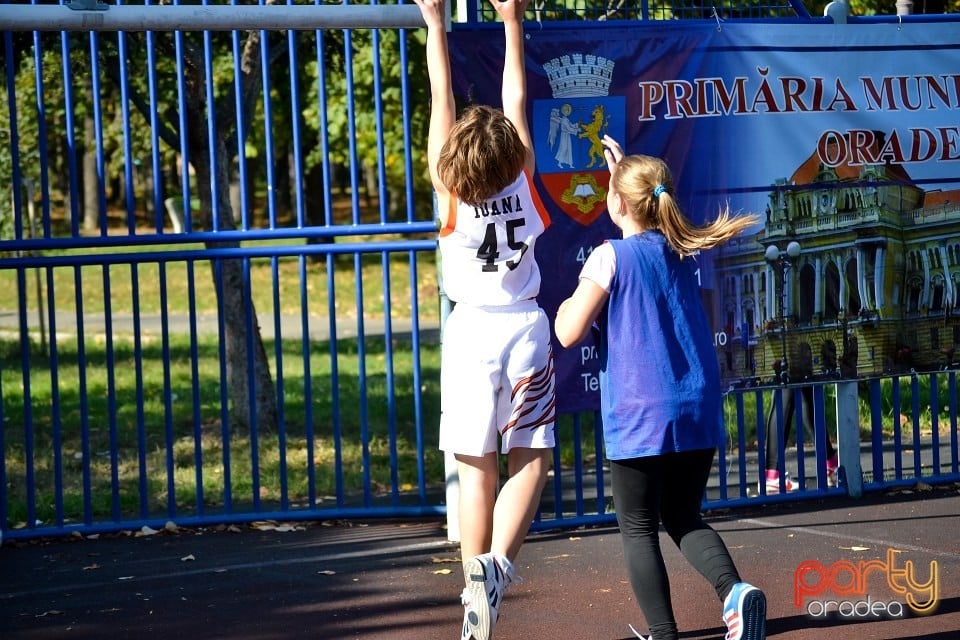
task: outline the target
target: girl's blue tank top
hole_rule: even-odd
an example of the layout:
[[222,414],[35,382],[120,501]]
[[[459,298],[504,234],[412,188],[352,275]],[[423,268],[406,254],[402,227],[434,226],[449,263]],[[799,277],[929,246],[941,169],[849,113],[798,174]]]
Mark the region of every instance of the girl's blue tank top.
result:
[[616,255],[616,268],[606,309],[600,316],[600,388],[606,456],[614,460],[717,447],[721,444],[723,427],[719,367],[712,340],[712,333],[703,304],[695,258],[682,258],[670,248],[661,232],[649,231],[624,239],[611,241]]

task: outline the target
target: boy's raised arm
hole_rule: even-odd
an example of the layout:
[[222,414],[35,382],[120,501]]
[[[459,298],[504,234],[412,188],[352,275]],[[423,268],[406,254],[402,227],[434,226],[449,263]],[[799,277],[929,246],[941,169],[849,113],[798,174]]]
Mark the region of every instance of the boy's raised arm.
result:
[[448,193],[447,189],[438,177],[437,164],[441,149],[448,138],[456,117],[451,77],[446,29],[445,0],[414,0],[420,9],[427,27],[426,55],[431,94],[431,110],[428,135],[427,154],[428,165],[434,188],[439,193]]
[[502,85],[502,100],[504,113],[514,125],[527,151],[526,168],[532,173],[535,169],[535,160],[532,137],[526,115],[526,104],[527,92],[524,48],[523,15],[530,0],[489,0],[504,22],[505,40],[505,52]]

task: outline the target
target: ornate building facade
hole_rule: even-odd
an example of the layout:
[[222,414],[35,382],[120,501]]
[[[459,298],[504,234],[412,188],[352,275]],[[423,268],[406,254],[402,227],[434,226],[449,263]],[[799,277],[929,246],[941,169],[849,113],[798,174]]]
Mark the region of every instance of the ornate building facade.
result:
[[[787,179],[778,179],[770,190],[763,231],[724,245],[715,266],[714,299],[710,301],[715,327],[723,328],[716,346],[724,377],[729,383],[772,379],[775,362],[785,357],[792,380],[821,375],[849,377],[938,369],[954,364],[954,350],[960,338],[960,191],[926,191],[917,186],[900,164],[874,164],[826,166],[815,152]],[[790,243],[799,243],[799,255],[791,258],[785,251]],[[770,245],[776,246],[779,258],[770,260]]]

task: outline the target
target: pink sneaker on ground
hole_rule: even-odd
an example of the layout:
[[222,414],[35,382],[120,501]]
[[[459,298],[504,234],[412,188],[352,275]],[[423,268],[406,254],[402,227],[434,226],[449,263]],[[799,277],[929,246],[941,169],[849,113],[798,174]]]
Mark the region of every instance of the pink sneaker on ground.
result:
[[[775,470],[767,470],[765,476],[765,494],[772,495],[781,493],[781,488],[779,472]],[[785,472],[783,478],[783,492],[791,492],[796,490],[797,486],[790,478],[789,472]]]
[[838,455],[835,453],[835,454],[826,460],[827,487],[837,487],[837,472],[839,465]]

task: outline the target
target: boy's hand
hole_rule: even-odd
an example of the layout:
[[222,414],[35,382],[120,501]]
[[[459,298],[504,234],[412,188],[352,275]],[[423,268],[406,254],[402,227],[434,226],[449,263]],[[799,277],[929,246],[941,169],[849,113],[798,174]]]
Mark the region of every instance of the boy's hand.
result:
[[504,22],[514,21],[515,22],[522,22],[525,10],[530,0],[490,0],[492,5]]
[[414,0],[420,9],[422,15],[426,24],[427,28],[441,28],[445,30],[445,0]]

